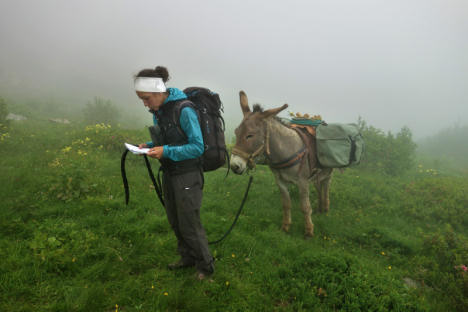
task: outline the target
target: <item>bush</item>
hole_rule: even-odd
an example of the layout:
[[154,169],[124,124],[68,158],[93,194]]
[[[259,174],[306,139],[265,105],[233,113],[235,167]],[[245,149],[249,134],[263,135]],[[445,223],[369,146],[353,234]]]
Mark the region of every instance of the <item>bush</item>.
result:
[[103,188],[96,173],[96,164],[100,162],[104,152],[110,153],[114,157],[120,157],[121,152],[125,149],[123,142],[136,142],[135,134],[129,132],[110,125],[102,124],[86,126],[84,130],[77,131],[72,134],[68,145],[63,146],[60,150],[55,153],[55,158],[49,163],[50,177],[47,190],[45,190],[45,200],[58,200],[67,202],[83,199],[104,192]]
[[[72,146],[67,146],[57,153],[57,156],[49,165],[50,172],[52,173],[51,178],[48,182],[49,188],[45,193],[46,197],[43,199],[50,200],[56,199],[67,202],[85,198],[95,193],[97,189],[97,185],[92,178],[92,163],[99,156],[95,154],[91,154],[86,142],[76,144],[73,142]],[[92,156],[92,160],[88,159]]]
[[442,223],[448,223],[457,230],[462,230],[468,226],[468,216],[466,213],[466,208],[468,204],[468,195],[466,191],[468,185],[465,178],[444,177],[435,175],[428,170],[413,181],[407,185],[404,191],[406,195],[401,206],[404,208],[405,214],[410,217],[428,222],[435,220]]
[[8,114],[7,105],[3,98],[0,98],[0,124],[5,124],[6,122],[6,118]]
[[460,167],[468,167],[468,125],[462,126],[457,124],[453,126],[442,130],[432,136],[418,142],[418,152],[422,154],[439,166],[441,165],[445,166],[450,165],[457,169]]
[[122,130],[118,127],[113,127],[109,124],[102,124],[104,123],[99,124],[86,126],[84,135],[80,133],[79,137],[76,142],[84,143],[82,138],[87,142],[89,141],[89,145],[95,148],[102,150],[113,152],[122,152],[124,149],[124,143],[127,142],[135,144],[137,143],[135,138],[131,136],[128,132]]
[[3,98],[0,98],[0,142],[5,140],[9,135],[8,134],[9,122],[6,118],[8,114],[8,112],[7,105]]
[[367,125],[365,121],[360,118],[358,124],[365,141],[365,154],[361,163],[361,167],[389,175],[396,176],[400,175],[415,167],[415,159],[416,145],[412,139],[412,134],[409,128],[404,127],[394,136],[390,131],[386,134],[381,130]]
[[92,103],[90,101],[86,106],[84,110],[84,119],[87,124],[99,124],[101,123],[114,125],[117,124],[118,118],[120,117],[120,113],[116,107],[112,103],[110,100],[105,100],[99,97],[95,97]]
[[421,254],[415,259],[418,269],[417,278],[422,281],[424,285],[428,286],[445,296],[451,303],[456,311],[465,311],[468,306],[468,272],[466,266],[468,262],[468,242],[463,236],[456,233],[450,225],[446,225],[444,229],[440,230],[436,233],[426,235],[423,248]]

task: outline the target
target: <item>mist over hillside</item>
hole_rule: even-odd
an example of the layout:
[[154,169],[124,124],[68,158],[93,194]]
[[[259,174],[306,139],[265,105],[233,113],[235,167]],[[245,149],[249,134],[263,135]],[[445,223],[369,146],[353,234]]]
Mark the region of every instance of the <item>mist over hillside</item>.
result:
[[436,134],[417,141],[418,147],[418,153],[420,153],[422,157],[437,167],[444,167],[457,170],[464,169],[466,172],[468,168],[468,125],[455,124],[453,126],[439,130]]
[[0,96],[7,98],[55,99],[57,103],[81,107],[96,96],[109,100],[124,111],[131,124],[147,120],[133,90],[133,77],[139,70],[162,65],[167,67],[171,76],[167,86],[181,88],[200,85],[219,93],[225,105],[226,121],[235,124],[241,120],[237,92],[244,90],[252,103],[258,102],[269,108],[288,103],[293,111],[321,115],[329,122],[355,122],[359,116],[384,131],[398,132],[404,126],[409,127],[415,138],[422,138],[457,122],[467,124],[468,108],[468,35],[468,3],[460,0],[371,1],[367,0],[306,1],[290,0],[286,10],[283,2],[259,0],[230,2],[208,1],[197,3],[181,0],[166,2],[145,0],[135,1],[70,1],[48,0],[39,1],[5,0],[0,2],[0,35],[2,46],[0,57]]

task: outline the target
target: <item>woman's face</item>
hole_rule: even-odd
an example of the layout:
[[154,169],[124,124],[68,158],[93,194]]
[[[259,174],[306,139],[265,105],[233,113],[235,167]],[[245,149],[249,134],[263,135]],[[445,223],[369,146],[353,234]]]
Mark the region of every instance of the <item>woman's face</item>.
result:
[[144,106],[149,108],[150,110],[157,111],[162,105],[167,97],[166,93],[162,92],[146,92],[136,91],[137,96],[143,101]]

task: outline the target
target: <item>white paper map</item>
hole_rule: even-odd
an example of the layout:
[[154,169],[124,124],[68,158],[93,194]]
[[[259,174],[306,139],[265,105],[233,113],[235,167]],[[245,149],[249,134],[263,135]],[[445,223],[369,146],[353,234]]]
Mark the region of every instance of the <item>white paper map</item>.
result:
[[134,145],[128,144],[129,143],[124,143],[127,149],[133,153],[134,154],[147,154],[149,150],[149,148],[140,148]]

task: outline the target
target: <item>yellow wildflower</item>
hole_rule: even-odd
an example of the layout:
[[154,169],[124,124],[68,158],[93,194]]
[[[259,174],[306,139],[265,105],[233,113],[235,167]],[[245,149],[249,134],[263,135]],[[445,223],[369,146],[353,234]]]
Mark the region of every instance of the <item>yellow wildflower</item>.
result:
[[391,264],[389,267],[388,265],[388,270],[391,270],[392,268]]
[[384,257],[385,253],[384,250],[383,252],[382,250],[381,255],[383,255]]
[[226,286],[229,286],[231,284],[229,283],[231,282],[227,281],[225,282]]
[[71,146],[68,146],[62,149],[63,154],[64,153],[67,153],[68,152],[72,149]]
[[236,257],[234,253],[231,255],[233,259],[234,258]]
[[164,292],[164,296],[168,296],[168,292]]
[[48,165],[51,167],[59,167],[61,164],[59,159],[57,158]]

